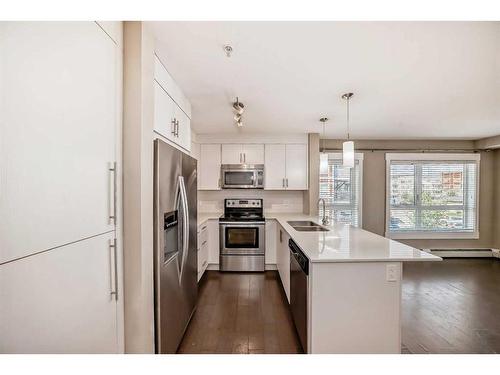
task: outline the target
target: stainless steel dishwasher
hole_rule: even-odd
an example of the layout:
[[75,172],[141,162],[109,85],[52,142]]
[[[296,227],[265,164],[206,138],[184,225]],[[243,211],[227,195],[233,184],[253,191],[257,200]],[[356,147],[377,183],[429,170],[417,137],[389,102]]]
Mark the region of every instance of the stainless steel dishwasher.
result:
[[307,354],[308,326],[307,322],[308,312],[308,282],[309,260],[292,239],[289,240],[290,258],[290,306],[293,318],[303,349]]

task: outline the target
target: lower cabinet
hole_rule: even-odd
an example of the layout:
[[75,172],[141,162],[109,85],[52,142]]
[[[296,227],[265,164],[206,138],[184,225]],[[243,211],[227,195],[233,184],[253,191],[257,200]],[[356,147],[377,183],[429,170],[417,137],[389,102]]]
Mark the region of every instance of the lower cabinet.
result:
[[198,281],[200,280],[208,266],[208,254],[209,250],[208,235],[208,223],[206,222],[199,226],[198,233]]
[[219,255],[220,251],[219,236],[219,223],[218,219],[211,219],[207,221],[208,235],[208,265],[219,265]]
[[277,224],[275,220],[271,219],[272,220],[266,220],[265,233],[265,245],[266,243],[265,252],[265,265],[276,265],[276,255],[277,241],[276,237],[277,229]]
[[116,233],[111,232],[5,264],[0,266],[0,353],[119,353],[117,313],[119,304],[113,293],[118,291],[116,272],[116,253],[111,245]]
[[287,297],[288,302],[290,302],[290,254],[288,244],[290,237],[286,231],[278,223],[277,228],[277,238],[276,257],[276,261],[278,270],[283,288]]

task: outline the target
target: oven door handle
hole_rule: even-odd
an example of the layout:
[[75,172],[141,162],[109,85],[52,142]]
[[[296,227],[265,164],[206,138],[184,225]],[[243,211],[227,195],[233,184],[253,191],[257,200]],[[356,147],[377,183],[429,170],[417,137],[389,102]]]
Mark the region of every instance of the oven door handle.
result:
[[253,222],[249,223],[233,222],[227,222],[219,221],[219,224],[222,226],[229,227],[227,226],[236,227],[250,227],[265,226],[265,222]]

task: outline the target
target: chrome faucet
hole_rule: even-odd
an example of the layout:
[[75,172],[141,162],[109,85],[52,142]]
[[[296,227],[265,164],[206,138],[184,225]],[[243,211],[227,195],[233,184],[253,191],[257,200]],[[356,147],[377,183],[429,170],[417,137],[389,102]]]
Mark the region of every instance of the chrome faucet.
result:
[[319,210],[319,206],[322,201],[323,205],[323,213],[322,224],[325,225],[329,225],[329,219],[326,215],[326,202],[324,198],[319,198],[318,203],[318,212]]

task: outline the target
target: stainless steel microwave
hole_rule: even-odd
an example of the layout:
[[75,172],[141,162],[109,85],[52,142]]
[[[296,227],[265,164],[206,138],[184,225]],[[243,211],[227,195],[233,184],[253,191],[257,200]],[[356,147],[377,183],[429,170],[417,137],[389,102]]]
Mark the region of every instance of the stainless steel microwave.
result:
[[221,187],[224,189],[264,189],[264,165],[262,164],[251,165],[239,164],[223,164],[221,167]]

